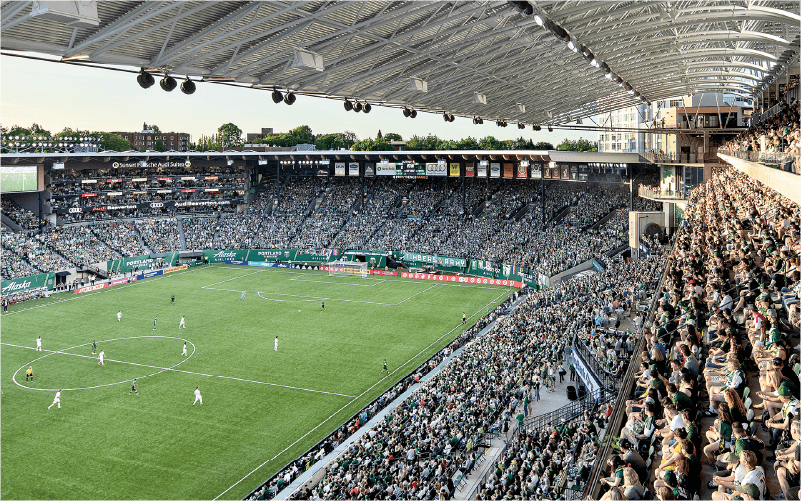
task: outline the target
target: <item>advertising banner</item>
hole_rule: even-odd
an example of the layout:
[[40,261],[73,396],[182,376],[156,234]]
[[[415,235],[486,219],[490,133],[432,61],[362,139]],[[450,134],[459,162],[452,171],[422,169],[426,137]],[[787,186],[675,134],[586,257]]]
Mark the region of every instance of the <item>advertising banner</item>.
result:
[[542,173],[542,164],[538,163],[535,163],[531,165],[531,179],[542,179],[543,174]]
[[459,177],[460,173],[460,164],[458,163],[450,163],[449,166],[449,176],[452,177]]
[[477,177],[487,177],[487,173],[488,165],[487,163],[479,162],[477,173]]
[[435,163],[426,163],[425,166],[426,176],[434,176],[438,177],[447,176],[447,166],[443,164]]
[[564,165],[562,166],[561,167],[561,179],[564,180],[568,180],[570,179],[569,170],[569,166],[565,165]]
[[465,165],[465,177],[475,177],[475,164],[472,162],[467,162]]
[[182,264],[184,265],[170,267],[163,269],[163,274],[171,273],[174,272],[188,269],[190,265],[186,264]]
[[18,278],[13,280],[2,281],[2,295],[4,296],[31,289],[45,287],[50,290],[52,290],[55,284],[55,272],[48,272],[50,273],[40,274],[22,278]]
[[208,259],[208,263],[222,263],[226,260],[237,260],[244,261],[249,251],[245,250],[203,250],[203,257]]
[[395,164],[387,164],[378,163],[376,166],[376,176],[393,176],[397,175],[397,168]]
[[522,162],[518,164],[517,169],[517,178],[520,179],[527,179],[528,177],[527,167],[526,163]]
[[75,289],[74,293],[77,294],[94,291],[102,289],[109,287],[109,283],[105,282],[96,285],[77,288]]
[[114,286],[122,284],[125,284],[136,281],[136,277],[126,277],[128,278],[123,278],[115,279],[110,282],[110,286]]
[[578,167],[577,165],[573,165],[571,166],[570,167],[570,180],[577,181],[578,179]]
[[[236,205],[244,202],[240,199],[229,199],[227,200],[219,199],[214,200],[196,201],[179,201],[169,200],[161,202],[147,202],[141,203],[116,205],[112,204],[104,205],[88,206],[81,208],[69,208],[65,207],[59,208],[53,211],[54,213],[61,214],[76,212],[92,212],[113,210],[140,209],[170,208],[214,206],[223,205]],[[82,196],[97,196],[96,192],[95,194],[82,194]],[[148,192],[144,191],[142,192],[132,192],[135,194],[145,194]],[[212,189],[218,191],[220,190]]]
[[392,276],[397,276],[397,271],[391,270],[369,270],[369,274],[373,275]]
[[141,280],[146,278],[150,278],[164,274],[162,270],[153,270],[151,271],[147,271],[143,273],[136,276],[136,280]]
[[374,177],[375,175],[375,164],[371,162],[365,162],[364,167],[364,176],[367,177]]
[[467,259],[448,256],[432,255],[406,252],[400,258],[400,260],[408,264],[419,267],[422,265],[435,265],[445,267],[463,268],[467,267]]
[[550,179],[551,177],[551,169],[547,166],[545,166],[542,171],[543,180],[544,179]]
[[634,211],[628,212],[629,220],[629,246],[633,249],[638,249],[639,245],[639,221],[638,212]]
[[107,261],[107,267],[106,269],[113,273],[123,273],[131,271],[134,267],[143,268],[150,268],[151,265],[155,260],[149,257],[149,255],[142,255],[116,260]]
[[348,175],[351,176],[358,177],[359,175],[359,163],[355,162],[351,162],[348,166]]
[[511,178],[515,177],[515,164],[514,164],[510,162],[504,162],[503,165],[503,177],[507,177],[511,179]]
[[581,379],[594,399],[597,400],[601,397],[601,384],[584,362],[580,355],[578,355],[578,350],[571,350],[574,368]]
[[345,176],[345,170],[346,166],[344,162],[336,162],[335,165],[335,176]]
[[252,249],[244,257],[251,261],[274,261],[278,260],[283,261],[291,261],[295,259],[297,252],[293,249]]
[[501,164],[498,162],[494,162],[490,163],[490,177],[495,178],[499,178],[501,174]]
[[468,284],[473,284],[492,285],[510,287],[522,288],[523,284],[518,281],[477,277],[460,276],[438,275],[421,273],[401,272],[401,277],[409,279],[435,281]]
[[421,178],[425,176],[426,171],[425,166],[416,162],[410,161],[397,162],[396,165],[397,172],[396,173],[397,176],[407,178]]

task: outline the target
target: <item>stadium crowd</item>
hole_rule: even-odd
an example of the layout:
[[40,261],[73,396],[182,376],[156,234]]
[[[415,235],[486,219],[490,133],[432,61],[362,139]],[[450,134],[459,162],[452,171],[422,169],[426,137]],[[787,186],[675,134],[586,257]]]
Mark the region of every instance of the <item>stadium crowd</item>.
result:
[[[553,379],[575,334],[587,332],[595,325],[594,314],[614,303],[614,295],[608,290],[623,285],[618,294],[631,298],[654,281],[665,260],[655,256],[652,260],[631,263],[615,260],[609,262],[610,268],[601,275],[568,281],[553,289],[530,294],[512,314],[501,318],[487,334],[472,341],[438,373],[419,387],[383,420],[350,446],[327,468],[324,478],[308,492],[300,493],[299,498],[352,499],[450,499],[454,492],[452,477],[457,470],[467,471],[474,462],[479,447],[487,435],[507,432],[510,421],[516,419],[521,423],[528,414],[538,391]],[[593,464],[587,462],[598,445],[595,417],[587,413],[572,422],[521,431],[478,495],[479,499],[523,498],[551,497],[561,471],[573,468],[575,477],[588,474]],[[256,497],[269,497],[290,481],[279,477],[270,486],[266,486]],[[624,367],[629,351],[621,346],[617,366]],[[335,447],[317,453],[316,461]],[[360,424],[372,416],[366,414]]]

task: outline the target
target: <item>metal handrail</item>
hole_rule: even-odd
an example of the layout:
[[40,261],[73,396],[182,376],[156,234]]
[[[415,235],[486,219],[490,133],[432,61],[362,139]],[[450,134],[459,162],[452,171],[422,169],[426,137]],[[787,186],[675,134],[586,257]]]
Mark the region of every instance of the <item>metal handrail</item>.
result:
[[[634,382],[634,376],[638,368],[638,363],[630,363],[621,387],[607,427],[608,433],[613,433],[613,430],[619,430],[625,413],[625,395],[630,395]],[[584,496],[589,499],[598,499],[600,485],[599,481],[604,470],[604,466],[609,458],[612,451],[612,441],[610,440],[605,445],[598,455]],[[671,257],[666,264],[664,271],[654,291],[646,318],[649,322],[653,320],[656,310],[660,290],[670,268],[673,258]],[[635,346],[631,360],[640,360],[645,343],[643,332],[646,322],[642,323],[637,333],[639,338]],[[685,231],[683,227],[680,231]]]

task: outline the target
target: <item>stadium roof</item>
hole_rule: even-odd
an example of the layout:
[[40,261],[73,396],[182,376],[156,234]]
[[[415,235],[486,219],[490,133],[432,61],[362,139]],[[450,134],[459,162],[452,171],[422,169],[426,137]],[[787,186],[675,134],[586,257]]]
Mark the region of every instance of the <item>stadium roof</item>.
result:
[[511,122],[554,124],[569,122],[640,102],[713,91],[752,97],[799,59],[799,2],[778,0],[686,0],[682,1],[572,1],[502,2],[344,1],[252,2],[162,1],[2,2],[0,48],[10,50],[52,54],[70,61],[151,69],[183,76],[230,79],[233,83],[270,91],[274,88],[334,98],[348,98],[382,105]]

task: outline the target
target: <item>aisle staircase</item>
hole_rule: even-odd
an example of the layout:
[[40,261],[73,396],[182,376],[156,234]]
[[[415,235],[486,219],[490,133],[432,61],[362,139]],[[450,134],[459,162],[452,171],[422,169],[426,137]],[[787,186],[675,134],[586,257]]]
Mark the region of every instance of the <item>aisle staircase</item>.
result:
[[182,250],[187,250],[183,224],[183,218],[177,218],[178,236],[179,236],[180,248]]

